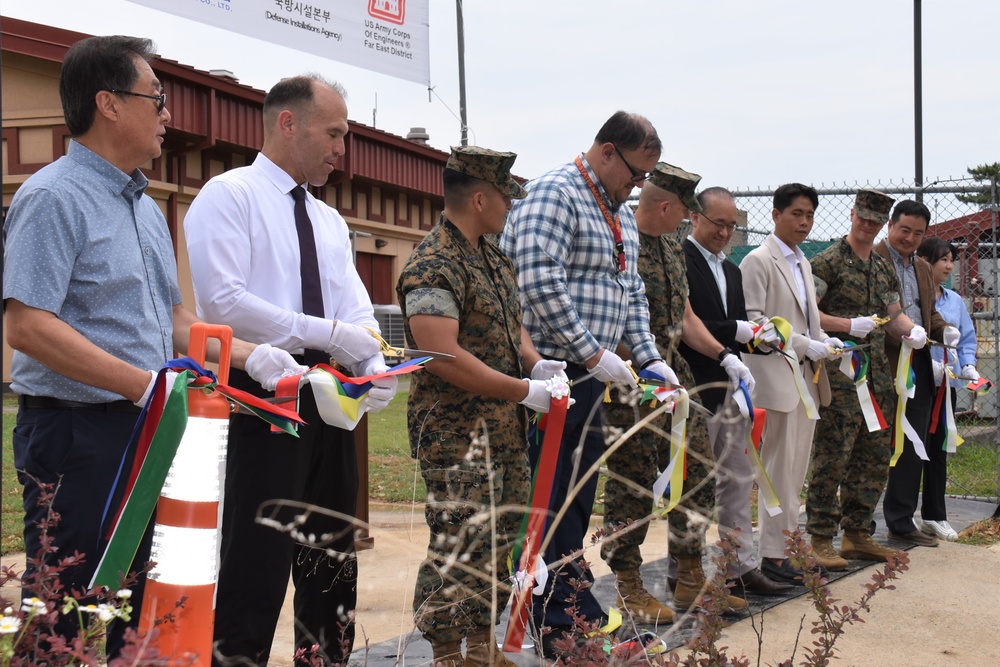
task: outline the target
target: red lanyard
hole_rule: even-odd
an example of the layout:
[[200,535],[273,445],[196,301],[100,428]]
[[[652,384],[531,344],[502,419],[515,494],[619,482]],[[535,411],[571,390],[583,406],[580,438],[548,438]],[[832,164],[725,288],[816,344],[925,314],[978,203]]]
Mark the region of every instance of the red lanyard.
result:
[[600,209],[612,232],[615,243],[615,251],[617,256],[618,270],[621,274],[626,271],[626,258],[622,236],[621,225],[617,215],[612,216],[597,188],[587,172],[579,155],[575,161],[576,165],[595,198]]

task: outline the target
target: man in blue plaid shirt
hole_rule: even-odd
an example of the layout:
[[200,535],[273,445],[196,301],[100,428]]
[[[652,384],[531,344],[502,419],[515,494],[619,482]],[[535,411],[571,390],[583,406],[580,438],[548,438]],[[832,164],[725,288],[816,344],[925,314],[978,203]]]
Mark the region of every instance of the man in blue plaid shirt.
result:
[[[597,486],[596,464],[605,450],[601,404],[607,381],[633,388],[637,385],[625,359],[676,384],[678,378],[662,359],[650,331],[648,306],[643,283],[637,272],[638,232],[634,215],[625,203],[634,187],[641,186],[658,160],[663,147],[654,127],[642,116],[618,111],[602,126],[591,147],[577,158],[526,184],[527,198],[515,203],[500,245],[516,266],[523,310],[523,322],[542,357],[565,360],[575,402],[567,416],[550,509],[555,514],[566,504],[566,513],[558,525],[547,528],[551,539],[542,556],[549,565],[570,554],[574,558],[550,574],[543,594],[533,596],[534,627],[550,626],[553,630],[539,641],[544,657],[557,658],[560,652],[553,644],[562,638],[580,636],[571,611],[591,622],[601,620],[602,610],[589,588],[578,592],[569,580],[594,581],[582,560],[583,540],[588,529]],[[540,450],[537,442],[528,447],[532,466],[537,466]],[[586,476],[582,489],[570,498],[570,491]]]

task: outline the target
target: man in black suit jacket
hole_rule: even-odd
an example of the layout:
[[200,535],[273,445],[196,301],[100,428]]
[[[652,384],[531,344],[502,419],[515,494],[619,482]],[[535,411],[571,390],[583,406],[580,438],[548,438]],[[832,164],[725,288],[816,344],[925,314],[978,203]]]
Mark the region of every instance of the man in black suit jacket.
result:
[[[682,244],[686,255],[690,302],[694,311],[717,340],[736,350],[753,337],[752,325],[748,322],[740,268],[724,257],[723,248],[729,243],[735,228],[738,212],[732,193],[723,188],[714,186],[697,194],[703,213],[692,213],[692,232]],[[773,581],[760,572],[754,552],[749,498],[753,485],[752,469],[746,453],[748,422],[741,417],[735,403],[722,386],[699,391],[702,404],[717,415],[709,421],[708,429],[717,464],[716,504],[720,529],[732,531],[739,527],[737,559],[726,575],[734,582],[734,592],[747,591],[765,595],[777,594],[791,586]],[[701,354],[681,343],[679,350],[688,363],[698,384],[725,383],[728,378],[716,360]]]

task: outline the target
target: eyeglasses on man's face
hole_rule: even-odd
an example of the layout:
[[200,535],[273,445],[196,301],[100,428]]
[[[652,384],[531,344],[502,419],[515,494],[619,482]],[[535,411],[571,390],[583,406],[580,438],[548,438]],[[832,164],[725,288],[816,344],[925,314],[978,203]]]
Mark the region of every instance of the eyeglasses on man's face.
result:
[[636,183],[640,183],[645,181],[650,177],[650,173],[637,170],[638,169],[633,168],[616,145],[612,143],[612,145],[620,158],[632,175],[631,182]]
[[113,94],[120,95],[125,95],[150,99],[157,102],[156,108],[157,114],[161,114],[165,106],[167,97],[165,92],[158,95],[153,95],[137,93],[129,91],[124,91],[112,89],[107,91]]
[[711,223],[716,230],[720,232],[724,232],[728,234],[732,234],[736,227],[736,223],[729,224],[717,221],[709,217],[702,213],[699,217]]

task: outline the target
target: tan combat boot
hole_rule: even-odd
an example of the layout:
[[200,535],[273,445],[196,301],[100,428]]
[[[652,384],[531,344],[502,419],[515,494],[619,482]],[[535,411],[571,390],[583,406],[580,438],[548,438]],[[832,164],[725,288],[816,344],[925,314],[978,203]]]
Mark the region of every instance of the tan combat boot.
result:
[[617,605],[622,611],[628,613],[641,622],[665,624],[673,623],[677,617],[674,611],[659,601],[645,589],[638,569],[619,571],[616,575],[618,592]]
[[842,571],[848,569],[849,563],[833,548],[832,537],[819,535],[811,535],[811,545],[813,554],[820,566],[832,571]]
[[474,627],[469,630],[466,639],[466,656],[464,662],[464,667],[517,667],[516,664],[507,659],[497,644],[492,627]]
[[[674,608],[678,611],[685,612],[697,605],[698,599],[703,593],[709,583],[705,577],[700,556],[693,557],[677,557],[678,569],[677,584],[674,593]],[[746,600],[729,594],[723,602],[720,612],[725,613],[745,610],[747,606]]]
[[461,653],[461,641],[443,642],[439,642],[431,641],[433,656],[433,667],[463,667],[463,659]]
[[866,530],[854,529],[846,529],[841,540],[840,555],[844,558],[877,561],[883,561],[896,554],[895,550],[875,542]]

